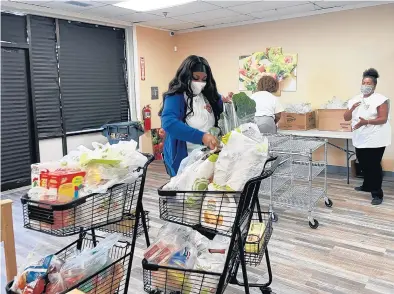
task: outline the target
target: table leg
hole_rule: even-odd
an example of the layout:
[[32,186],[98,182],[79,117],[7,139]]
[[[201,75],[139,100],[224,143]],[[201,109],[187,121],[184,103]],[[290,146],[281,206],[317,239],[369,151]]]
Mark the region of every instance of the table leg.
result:
[[5,200],[1,202],[1,241],[4,242],[5,265],[6,269],[6,274],[7,282],[13,280],[17,273],[16,257],[15,246],[13,225],[12,212],[12,200]]
[[350,182],[350,175],[349,158],[349,141],[350,140],[346,139],[346,155],[347,171],[347,183],[349,186]]

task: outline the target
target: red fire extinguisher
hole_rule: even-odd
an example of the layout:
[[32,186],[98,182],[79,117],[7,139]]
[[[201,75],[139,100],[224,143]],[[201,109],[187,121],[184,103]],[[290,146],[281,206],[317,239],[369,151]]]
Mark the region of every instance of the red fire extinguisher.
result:
[[151,129],[151,110],[150,105],[146,105],[148,106],[144,106],[142,110],[142,115],[144,123],[144,130],[146,131],[150,131]]

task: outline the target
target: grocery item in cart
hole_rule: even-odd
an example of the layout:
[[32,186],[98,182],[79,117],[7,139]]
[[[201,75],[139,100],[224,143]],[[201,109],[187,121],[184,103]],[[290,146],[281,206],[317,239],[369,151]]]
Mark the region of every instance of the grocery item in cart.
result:
[[245,246],[245,252],[247,253],[251,253],[258,254],[260,250],[260,248],[263,248],[264,242],[264,236],[265,230],[266,228],[265,223],[261,222],[253,222],[255,223],[251,223],[248,233]]
[[[215,230],[222,230],[227,231],[231,226],[234,221],[237,209],[237,206],[233,196],[229,193],[224,195],[220,193],[218,194],[208,193],[205,197],[202,205],[201,214],[201,225],[211,228]],[[223,191],[223,187],[220,187],[213,184],[210,184],[208,188],[209,191]]]
[[47,172],[54,171],[62,167],[61,163],[59,162],[47,162],[45,163],[35,163],[31,165],[31,186],[32,188],[39,187],[40,185],[41,180],[40,175],[42,172]]
[[24,269],[14,280],[11,290],[16,293],[24,293],[25,289],[28,290],[41,289],[42,285],[44,276],[51,272],[55,272],[59,271],[64,262],[55,255],[49,255],[44,258],[38,261],[30,263]]
[[61,203],[66,203],[79,198],[80,191],[83,187],[84,179],[86,173],[84,171],[80,171],[64,169],[65,170],[59,170],[52,172],[45,172],[40,174],[41,180],[41,187],[48,188],[48,195],[55,197],[57,196],[57,201]]

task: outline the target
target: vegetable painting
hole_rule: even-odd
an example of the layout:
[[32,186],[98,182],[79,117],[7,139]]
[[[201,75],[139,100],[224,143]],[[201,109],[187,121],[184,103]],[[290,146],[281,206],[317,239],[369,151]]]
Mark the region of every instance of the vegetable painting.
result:
[[257,84],[262,75],[272,75],[280,84],[280,89],[283,91],[296,91],[296,70],[298,58],[297,59],[297,54],[282,54],[282,48],[278,47],[274,47],[270,48],[267,48],[265,52],[256,52],[248,56],[240,56],[239,61],[239,91],[250,91],[254,92],[257,91]]

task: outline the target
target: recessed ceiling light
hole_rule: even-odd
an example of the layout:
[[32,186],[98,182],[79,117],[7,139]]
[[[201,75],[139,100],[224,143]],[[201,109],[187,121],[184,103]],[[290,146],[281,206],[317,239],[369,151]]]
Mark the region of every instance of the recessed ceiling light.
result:
[[133,0],[129,0],[131,1],[126,1],[114,4],[112,5],[141,12],[161,9],[180,5],[188,3],[198,1],[196,0],[138,0],[140,1]]

